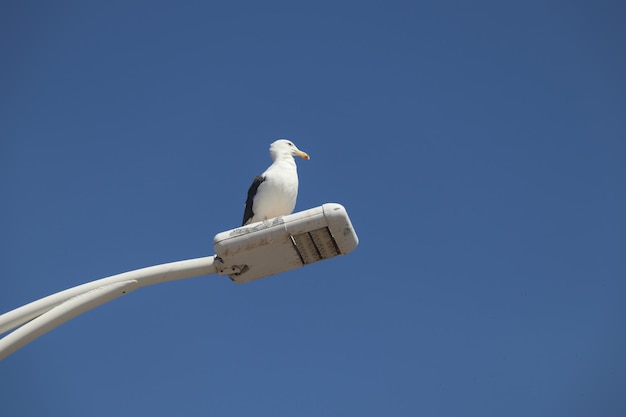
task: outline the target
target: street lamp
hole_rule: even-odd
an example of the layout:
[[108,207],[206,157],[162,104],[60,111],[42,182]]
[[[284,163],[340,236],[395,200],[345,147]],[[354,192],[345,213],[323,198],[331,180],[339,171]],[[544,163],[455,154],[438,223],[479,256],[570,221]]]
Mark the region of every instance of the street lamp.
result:
[[335,203],[327,203],[319,207],[245,226],[217,234],[214,238],[214,248],[217,255],[146,267],[83,284],[51,295],[0,315],[0,334],[16,329],[0,340],[0,360],[47,332],[67,321],[91,309],[144,286],[175,280],[211,274],[228,275],[235,283],[244,283],[297,268],[318,261],[349,253],[358,245],[358,238],[344,207]]

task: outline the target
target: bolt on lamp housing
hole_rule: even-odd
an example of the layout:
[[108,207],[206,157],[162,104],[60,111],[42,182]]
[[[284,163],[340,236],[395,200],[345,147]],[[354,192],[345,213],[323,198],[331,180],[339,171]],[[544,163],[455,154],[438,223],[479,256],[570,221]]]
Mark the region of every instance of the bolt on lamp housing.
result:
[[336,203],[327,203],[321,206],[289,215],[258,222],[217,234],[213,242],[216,255],[217,272],[221,275],[228,275],[235,283],[243,283],[290,270],[315,262],[351,252],[358,244],[358,239],[344,206]]

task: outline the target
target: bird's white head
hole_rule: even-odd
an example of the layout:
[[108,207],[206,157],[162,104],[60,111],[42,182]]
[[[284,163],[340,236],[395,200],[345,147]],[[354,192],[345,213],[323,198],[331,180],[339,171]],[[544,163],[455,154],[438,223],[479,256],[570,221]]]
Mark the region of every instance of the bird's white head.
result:
[[298,156],[306,160],[310,159],[308,154],[298,149],[292,141],[284,139],[280,139],[273,142],[270,146],[270,154],[273,161],[287,157],[287,158],[295,156]]

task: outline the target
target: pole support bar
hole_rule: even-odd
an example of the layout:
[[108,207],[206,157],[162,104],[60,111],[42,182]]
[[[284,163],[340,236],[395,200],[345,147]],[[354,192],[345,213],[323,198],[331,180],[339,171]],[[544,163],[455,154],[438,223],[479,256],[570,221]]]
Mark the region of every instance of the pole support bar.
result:
[[215,256],[205,257],[162,264],[131,271],[94,281],[61,291],[0,315],[0,334],[4,333],[17,327],[22,326],[0,340],[0,360],[40,336],[67,321],[93,308],[103,304],[129,292],[141,287],[169,281],[212,274],[216,273]]

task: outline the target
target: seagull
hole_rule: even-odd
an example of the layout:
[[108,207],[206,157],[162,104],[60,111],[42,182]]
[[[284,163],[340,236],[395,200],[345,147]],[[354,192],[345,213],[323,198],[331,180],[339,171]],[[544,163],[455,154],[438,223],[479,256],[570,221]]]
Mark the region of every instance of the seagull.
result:
[[298,182],[297,169],[294,156],[298,156],[307,160],[311,159],[308,154],[298,149],[294,143],[285,139],[279,139],[271,144],[269,150],[273,162],[262,174],[255,177],[248,191],[242,226],[280,216],[291,214],[295,207],[298,190]]

